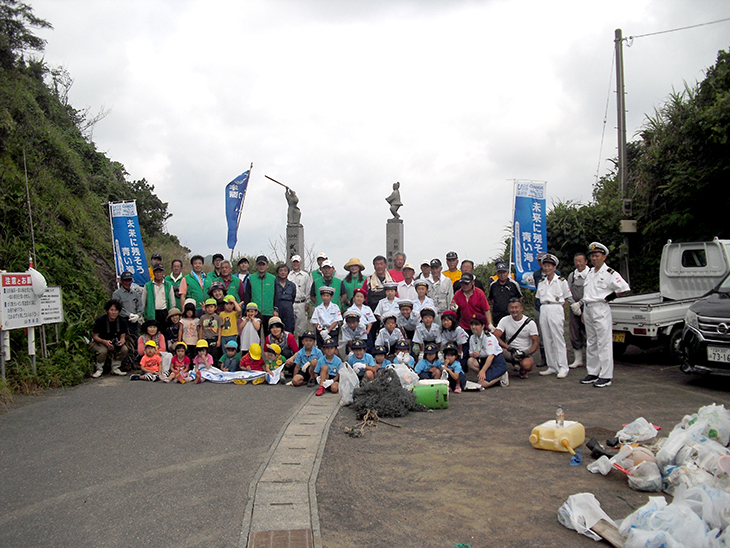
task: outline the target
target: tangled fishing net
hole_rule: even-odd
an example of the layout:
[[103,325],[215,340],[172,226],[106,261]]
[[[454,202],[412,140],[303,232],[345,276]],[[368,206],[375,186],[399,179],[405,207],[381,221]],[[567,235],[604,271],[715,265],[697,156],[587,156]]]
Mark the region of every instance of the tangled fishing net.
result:
[[368,411],[374,411],[378,417],[401,417],[412,411],[422,411],[426,410],[425,406],[416,403],[416,396],[410,391],[404,389],[396,372],[391,369],[387,369],[372,382],[367,382],[354,390],[352,407],[359,416],[363,416]]

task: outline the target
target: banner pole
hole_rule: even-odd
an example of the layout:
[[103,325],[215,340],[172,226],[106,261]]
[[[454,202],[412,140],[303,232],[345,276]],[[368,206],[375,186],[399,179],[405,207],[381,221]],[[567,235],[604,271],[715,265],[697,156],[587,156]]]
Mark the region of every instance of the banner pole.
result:
[[[240,221],[245,200],[245,196],[247,191],[248,185],[250,183],[252,168],[253,170],[253,162],[250,163],[249,173],[247,181],[246,190],[242,199],[238,214],[237,222],[236,227],[236,242],[238,238],[238,232],[240,224]],[[231,255],[229,260],[232,262],[235,248],[235,246],[231,250]]]
[[511,238],[511,245],[509,261],[509,276],[512,277],[512,268],[514,264],[515,252],[515,219],[516,197],[516,179],[512,179],[513,187],[513,204],[512,215]]

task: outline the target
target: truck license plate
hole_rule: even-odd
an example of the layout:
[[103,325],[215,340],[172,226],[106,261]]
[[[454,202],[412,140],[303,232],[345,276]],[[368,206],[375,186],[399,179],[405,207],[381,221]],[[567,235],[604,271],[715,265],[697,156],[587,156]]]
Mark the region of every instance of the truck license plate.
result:
[[725,363],[730,363],[730,348],[719,347],[713,346],[707,346],[707,357],[708,361],[718,362]]
[[626,334],[623,332],[613,332],[613,339],[612,339],[614,343],[623,343],[625,342]]

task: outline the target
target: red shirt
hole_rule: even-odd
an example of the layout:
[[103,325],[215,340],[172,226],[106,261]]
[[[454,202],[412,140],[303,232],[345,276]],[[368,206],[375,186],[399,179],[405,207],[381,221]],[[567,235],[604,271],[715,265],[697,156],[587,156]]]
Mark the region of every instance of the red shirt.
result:
[[464,330],[469,330],[470,326],[470,321],[476,313],[480,313],[486,316],[486,312],[490,310],[490,307],[485,292],[478,288],[476,286],[471,296],[467,299],[464,293],[460,288],[454,295],[453,300],[458,306],[457,313],[459,317],[459,324]]
[[388,271],[393,281],[397,282],[404,281],[404,276],[402,270],[400,271],[393,269]]
[[264,371],[264,359],[254,360],[252,359],[249,353],[246,353],[242,358],[240,362],[240,369],[245,370],[247,366],[254,371]]

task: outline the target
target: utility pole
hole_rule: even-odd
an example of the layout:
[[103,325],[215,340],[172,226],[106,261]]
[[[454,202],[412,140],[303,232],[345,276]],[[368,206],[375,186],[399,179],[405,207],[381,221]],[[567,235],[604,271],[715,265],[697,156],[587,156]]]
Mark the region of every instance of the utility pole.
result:
[[[615,29],[617,100],[618,144],[618,172],[619,194],[622,210],[622,217],[632,217],[632,204],[628,194],[626,171],[626,119],[623,59],[623,38],[621,29]],[[636,221],[622,219],[620,230],[624,235],[623,247],[619,269],[624,279],[629,283],[629,242],[628,233],[636,233]]]

